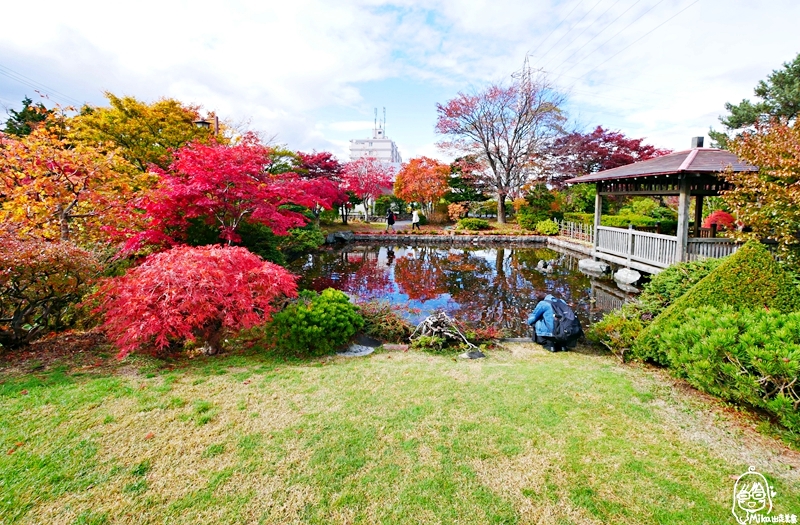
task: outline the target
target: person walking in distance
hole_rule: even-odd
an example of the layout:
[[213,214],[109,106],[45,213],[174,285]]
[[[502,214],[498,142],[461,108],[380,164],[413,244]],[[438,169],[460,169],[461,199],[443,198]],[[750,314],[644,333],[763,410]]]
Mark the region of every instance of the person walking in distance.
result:
[[386,216],[387,224],[386,231],[388,232],[390,228],[394,233],[395,229],[394,226],[395,220],[395,216],[393,210],[389,208]]
[[412,214],[412,231],[415,229],[420,230],[420,218],[419,211],[415,209]]

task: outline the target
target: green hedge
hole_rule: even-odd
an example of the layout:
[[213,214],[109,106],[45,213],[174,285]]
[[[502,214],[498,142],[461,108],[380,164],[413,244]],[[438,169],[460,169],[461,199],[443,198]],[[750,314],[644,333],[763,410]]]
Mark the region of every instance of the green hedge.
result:
[[521,228],[532,231],[536,229],[537,223],[550,219],[550,215],[548,212],[540,210],[535,210],[527,206],[523,206],[519,210],[516,217],[517,223]]
[[640,334],[633,347],[634,354],[639,358],[667,366],[669,362],[666,353],[666,347],[661,337],[667,325],[688,320],[686,310],[705,306],[724,307],[729,306],[735,309],[752,309],[767,308],[785,312],[800,310],[800,292],[788,273],[781,268],[762,244],[752,241],[747,243],[667,308]]
[[[661,222],[662,226],[670,221],[660,221],[651,217],[641,215],[630,214],[626,215],[601,215],[601,226],[628,228],[629,223],[636,227],[654,227],[657,223]],[[593,224],[594,218],[594,214],[588,213],[564,213],[563,218],[567,221],[588,224]]]
[[606,314],[602,320],[590,326],[586,332],[587,338],[606,347],[616,355],[624,360],[641,332],[657,315],[683,295],[693,286],[722,264],[724,259],[705,259],[703,260],[674,264],[658,274],[654,275],[649,282],[645,284],[637,302],[624,305],[621,309]]
[[795,432],[800,431],[800,415],[795,405],[800,399],[800,386],[797,381],[800,370],[800,312],[782,313],[776,310],[736,310],[729,306],[718,308],[707,306],[699,309],[688,309],[684,318],[673,316],[661,324],[663,345],[674,373],[684,378],[699,389],[732,402],[762,409],[776,416],[782,425]]
[[463,218],[458,221],[457,227],[460,229],[473,231],[478,230],[485,230],[490,228],[489,223],[487,220],[475,218]]

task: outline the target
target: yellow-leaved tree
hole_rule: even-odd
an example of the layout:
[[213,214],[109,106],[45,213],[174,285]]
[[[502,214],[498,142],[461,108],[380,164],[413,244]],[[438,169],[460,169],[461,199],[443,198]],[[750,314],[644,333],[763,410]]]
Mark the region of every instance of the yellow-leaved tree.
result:
[[131,227],[137,221],[129,203],[136,191],[147,184],[149,175],[135,172],[116,151],[103,151],[91,144],[72,141],[65,137],[66,128],[63,113],[57,112],[50,115],[47,122],[26,136],[17,138],[0,133],[0,226],[20,236],[31,236],[51,240],[70,240],[80,244],[90,244],[108,240],[120,226]]
[[727,144],[731,151],[748,163],[760,168],[758,172],[727,172],[724,177],[734,185],[733,189],[722,196],[738,218],[748,228],[735,234],[739,238],[771,239],[778,242],[782,253],[788,255],[800,247],[800,120],[790,124],[784,121],[775,120],[770,123],[756,125],[754,131],[744,133]]

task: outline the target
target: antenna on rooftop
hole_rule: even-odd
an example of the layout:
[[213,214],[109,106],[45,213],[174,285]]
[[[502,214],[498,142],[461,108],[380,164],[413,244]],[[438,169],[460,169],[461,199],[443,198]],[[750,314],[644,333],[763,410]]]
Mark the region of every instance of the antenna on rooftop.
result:
[[386,135],[385,130],[386,132],[386,109],[387,108],[383,107],[383,124],[384,136]]
[[374,108],[374,129],[376,129],[378,128],[377,124],[377,120],[378,112],[377,108],[378,107]]

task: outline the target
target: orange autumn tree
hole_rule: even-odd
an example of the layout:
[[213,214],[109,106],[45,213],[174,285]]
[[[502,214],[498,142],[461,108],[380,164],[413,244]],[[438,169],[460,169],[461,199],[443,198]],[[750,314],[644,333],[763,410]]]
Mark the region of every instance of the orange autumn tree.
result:
[[434,203],[447,193],[450,173],[450,167],[436,160],[424,156],[415,158],[404,164],[395,179],[394,192],[396,196],[408,202],[420,202],[428,214],[432,211]]
[[754,131],[742,134],[727,145],[743,161],[760,168],[758,172],[725,172],[725,179],[735,187],[723,194],[724,200],[733,211],[735,216],[747,226],[749,231],[734,232],[736,237],[742,239],[770,239],[778,242],[782,254],[788,255],[800,246],[800,121],[789,122],[774,121],[768,124],[757,124]]
[[102,153],[89,144],[72,142],[64,137],[63,121],[61,115],[53,115],[51,125],[40,126],[29,135],[19,139],[0,133],[0,226],[11,227],[20,235],[52,240],[72,241],[78,244],[87,244],[107,240],[110,232],[122,224],[131,227],[134,220],[126,205],[147,174],[131,175],[124,159],[112,152]]

